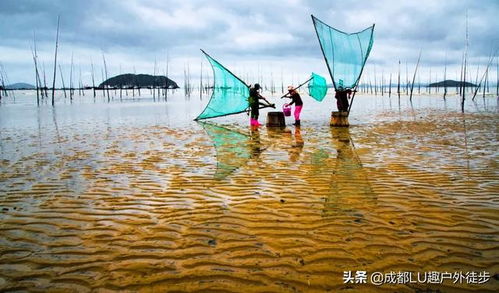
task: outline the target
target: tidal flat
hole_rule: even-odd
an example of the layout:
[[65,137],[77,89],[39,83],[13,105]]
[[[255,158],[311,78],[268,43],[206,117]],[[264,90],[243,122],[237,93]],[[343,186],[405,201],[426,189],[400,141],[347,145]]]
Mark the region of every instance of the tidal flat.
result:
[[[499,186],[498,99],[491,96],[467,101],[465,114],[461,113],[459,96],[415,96],[411,105],[406,96],[357,96],[348,128],[330,128],[329,117],[335,101],[331,95],[321,104],[305,98],[301,128],[294,127],[289,119],[287,129],[250,129],[246,113],[200,124],[193,120],[210,97],[186,99],[179,94],[171,96],[168,102],[154,102],[149,98],[106,101],[83,96],[71,103],[60,100],[55,107],[33,103],[33,93],[17,93],[16,101],[0,104],[0,291],[79,292],[161,292],[170,291],[249,292],[416,292],[430,289],[445,292],[497,292],[499,264]],[[445,282],[441,284],[344,284],[344,271],[362,271],[369,272],[490,272],[490,280],[483,284]],[[261,112],[260,122],[265,122],[265,111]]]

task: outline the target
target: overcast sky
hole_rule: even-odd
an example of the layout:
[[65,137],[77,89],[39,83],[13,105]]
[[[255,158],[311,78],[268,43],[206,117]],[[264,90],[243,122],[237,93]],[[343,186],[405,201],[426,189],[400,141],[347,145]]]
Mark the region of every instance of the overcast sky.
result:
[[226,1],[97,0],[73,1],[61,0],[0,0],[0,61],[11,82],[34,82],[33,60],[31,54],[35,32],[39,56],[47,71],[47,78],[51,81],[57,16],[61,16],[59,59],[64,75],[68,77],[72,53],[77,77],[81,66],[83,83],[91,84],[91,60],[95,64],[96,80],[101,81],[103,52],[108,64],[109,77],[126,72],[153,73],[155,59],[158,64],[158,73],[165,74],[167,49],[170,57],[170,77],[182,85],[184,67],[188,65],[192,75],[199,75],[201,61],[205,75],[212,75],[199,49],[203,49],[224,65],[252,84],[259,75],[280,80],[282,74],[287,83],[292,81],[296,83],[306,78],[313,71],[327,76],[327,71],[311,20],[310,14],[343,31],[354,32],[359,31],[375,23],[374,44],[365,72],[365,78],[372,76],[375,69],[379,77],[383,71],[386,80],[390,71],[396,75],[398,60],[401,59],[403,75],[406,61],[412,72],[420,49],[422,49],[422,79],[427,78],[430,68],[441,80],[445,61],[449,64],[449,78],[456,78],[465,46],[466,10],[468,15],[470,69],[474,77],[478,63],[484,68],[490,53],[499,46],[499,0],[443,1],[427,0],[405,1],[401,0],[353,1],[337,0],[317,1],[296,0],[280,1]]

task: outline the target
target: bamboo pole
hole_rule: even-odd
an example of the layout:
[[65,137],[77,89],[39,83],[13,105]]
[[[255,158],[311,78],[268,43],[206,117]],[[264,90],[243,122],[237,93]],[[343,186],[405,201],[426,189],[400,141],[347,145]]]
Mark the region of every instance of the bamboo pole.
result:
[[[120,101],[122,101],[122,96],[123,82],[121,81],[119,85],[120,87]],[[119,68],[119,75],[123,74],[122,73],[122,68],[120,63]]]
[[421,92],[421,75],[419,71],[418,73],[418,93],[420,96]]
[[37,90],[37,105],[41,104],[40,103],[40,95],[42,100],[43,100],[43,93],[41,90],[42,85],[40,76],[40,72],[38,68],[38,59],[36,41],[36,35],[34,30],[33,32],[33,47],[34,45],[33,52],[33,56],[35,68],[35,71],[36,77],[35,77],[37,85],[36,92]]
[[37,104],[39,107],[40,103],[39,88],[40,87],[39,80],[39,74],[38,72],[37,63],[35,51],[31,48],[33,60],[34,61],[35,73],[36,94],[37,98]]
[[462,61],[460,70],[459,91],[459,96],[462,96],[463,86],[463,79],[464,63],[464,50],[463,52]]
[[382,70],[381,82],[380,84],[381,96],[384,96],[384,70]]
[[391,97],[392,85],[392,73],[390,73],[389,84],[389,90],[388,95],[389,93],[389,98]]
[[81,65],[79,62],[79,90],[80,96],[85,96],[83,85],[82,78],[81,69]]
[[[429,86],[432,82],[432,78],[431,77],[432,73],[431,71],[431,67],[430,66],[429,73]],[[431,95],[431,88],[432,87],[428,86],[428,94]]]
[[[108,79],[108,75],[107,66],[104,53],[102,53],[104,67],[105,75],[105,81],[109,80]],[[104,84],[104,82],[103,81],[103,85],[106,89],[108,100],[109,103],[110,101],[109,86]]]
[[400,69],[401,63],[399,59],[398,66],[399,64],[398,69],[398,79],[397,92],[399,100],[400,100],[400,96],[401,94],[400,89],[401,75],[401,71]]
[[165,102],[167,102],[168,98],[168,93],[169,83],[168,85],[169,77],[169,53],[167,49],[166,56],[166,79],[165,84],[166,82],[165,89]]
[[443,77],[444,83],[444,90],[443,99],[446,100],[447,90],[447,82],[446,78],[447,78],[446,74],[447,68],[447,52],[445,53],[445,57],[444,74],[444,79]]
[[67,95],[64,81],[62,69],[60,63],[59,65],[59,70],[62,83],[62,87],[65,99],[67,99]]
[[[468,13],[466,10],[466,41],[465,46],[464,63],[463,80],[463,84],[464,88],[466,84],[466,76],[467,64],[468,44],[469,39],[468,30]],[[461,104],[461,109],[464,114],[465,96],[466,88],[463,89]]]
[[55,102],[55,85],[56,77],[57,59],[58,44],[59,34],[60,20],[60,16],[59,14],[57,21],[56,43],[55,46],[54,65],[53,79],[52,92],[52,106],[54,106]]
[[202,98],[202,79],[203,75],[202,73],[203,67],[203,63],[201,60],[200,73],[200,78],[199,93],[200,101]]
[[70,101],[72,101],[74,93],[73,86],[73,72],[74,56],[73,51],[71,57],[70,74]]
[[155,56],[153,71],[153,80],[152,89],[153,101],[155,101],[155,87],[156,81],[155,83],[156,79],[156,71],[157,61]]
[[42,62],[43,66],[43,73],[44,89],[44,93],[46,98],[48,98],[48,90],[46,78],[46,74],[44,62],[43,64]]
[[91,57],[91,74],[92,82],[93,94],[94,100],[95,102],[96,94],[95,85],[94,68],[93,61]]
[[480,87],[481,87],[482,81],[484,80],[485,76],[488,72],[489,68],[492,63],[494,58],[492,54],[491,56],[488,63],[484,73],[481,78],[479,83],[478,83],[474,92],[474,94],[472,100],[474,100],[478,92]]
[[499,98],[499,58],[497,58],[496,63],[496,96],[498,96]]
[[406,60],[406,86],[405,84],[406,95],[409,95],[409,81],[408,68],[408,64]]
[[410,101],[412,104],[412,97],[413,93],[414,85],[415,80],[417,71],[420,61],[422,51],[420,50],[419,56],[417,62],[415,69],[411,86],[410,95]]

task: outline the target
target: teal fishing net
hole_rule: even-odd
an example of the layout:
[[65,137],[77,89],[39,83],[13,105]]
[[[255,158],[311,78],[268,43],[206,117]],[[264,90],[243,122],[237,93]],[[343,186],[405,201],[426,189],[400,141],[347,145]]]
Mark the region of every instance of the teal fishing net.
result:
[[309,95],[313,98],[319,102],[323,100],[327,93],[327,83],[325,78],[317,74],[313,73],[311,79],[308,84]]
[[356,33],[346,33],[329,26],[312,15],[312,18],[320,45],[329,70],[335,89],[352,89],[357,85],[373,44],[373,39],[374,25]]
[[212,95],[206,107],[200,115],[195,120],[211,118],[223,116],[245,112],[249,105],[248,101],[249,93],[249,89],[247,85],[217,61],[202,50],[201,50],[209,61],[212,67],[214,75],[214,82]]

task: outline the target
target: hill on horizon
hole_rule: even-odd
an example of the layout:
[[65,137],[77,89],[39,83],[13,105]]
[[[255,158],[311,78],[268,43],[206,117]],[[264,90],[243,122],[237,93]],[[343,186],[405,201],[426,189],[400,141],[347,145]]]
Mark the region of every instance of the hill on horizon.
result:
[[112,77],[101,83],[99,87],[109,86],[110,87],[153,87],[164,87],[167,83],[167,87],[171,89],[179,88],[176,82],[170,79],[165,76],[156,76],[145,74],[132,74],[128,73]]
[[19,82],[21,83],[16,83],[8,85],[5,86],[6,89],[11,90],[28,89],[33,89],[37,88],[33,85],[27,83]]
[[459,86],[464,85],[464,87],[476,87],[478,86],[474,84],[469,82],[463,82],[452,80],[446,80],[438,82],[429,84],[428,87],[446,87],[444,86],[451,87],[455,87]]

